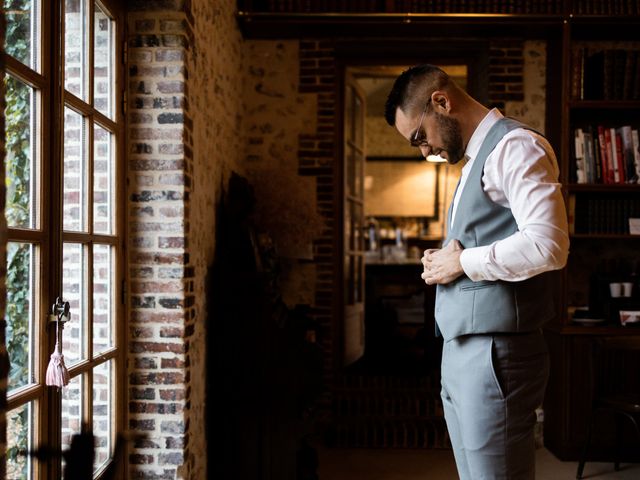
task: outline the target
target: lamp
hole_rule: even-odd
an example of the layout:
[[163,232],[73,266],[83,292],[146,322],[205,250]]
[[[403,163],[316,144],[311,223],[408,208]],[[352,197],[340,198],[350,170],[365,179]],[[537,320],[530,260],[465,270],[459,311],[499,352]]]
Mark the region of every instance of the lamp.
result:
[[431,154],[426,157],[426,161],[433,163],[443,163],[447,161],[447,160],[439,155],[435,155]]

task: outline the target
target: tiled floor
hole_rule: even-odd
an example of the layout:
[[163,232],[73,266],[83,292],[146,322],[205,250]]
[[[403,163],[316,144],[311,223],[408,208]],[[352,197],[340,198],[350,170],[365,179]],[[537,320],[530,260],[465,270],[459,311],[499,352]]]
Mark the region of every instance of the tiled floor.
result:
[[[456,480],[457,476],[452,452],[448,450],[378,450],[356,449],[336,449],[318,448],[320,463],[319,476],[321,480]],[[538,449],[537,454],[537,480],[551,480],[574,479],[577,466],[576,462],[561,462],[546,449]],[[612,463],[586,463],[584,478],[602,480],[640,480],[640,464],[622,464],[619,472],[614,472]]]

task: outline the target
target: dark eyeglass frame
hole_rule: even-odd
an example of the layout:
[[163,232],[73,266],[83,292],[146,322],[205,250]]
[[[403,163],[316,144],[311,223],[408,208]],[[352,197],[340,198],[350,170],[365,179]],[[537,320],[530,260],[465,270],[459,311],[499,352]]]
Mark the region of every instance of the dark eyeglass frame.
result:
[[428,145],[428,142],[425,134],[425,138],[419,138],[420,133],[422,125],[426,112],[429,102],[432,100],[430,99],[426,102],[418,124],[415,132],[410,140],[410,145],[413,147],[419,147],[423,146]]

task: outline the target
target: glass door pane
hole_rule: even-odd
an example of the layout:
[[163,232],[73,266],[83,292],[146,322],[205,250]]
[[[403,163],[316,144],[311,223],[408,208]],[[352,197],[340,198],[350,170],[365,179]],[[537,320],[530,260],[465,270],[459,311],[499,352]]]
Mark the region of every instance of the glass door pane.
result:
[[38,53],[37,49],[39,44],[38,25],[38,18],[39,2],[31,0],[4,0],[4,9],[7,28],[5,38],[5,52],[24,64],[34,70],[38,70]]
[[34,297],[35,283],[34,275],[35,269],[35,257],[33,244],[10,242],[7,247],[7,274],[6,279],[7,299],[5,316],[6,324],[6,344],[10,362],[9,385],[9,391],[31,384],[35,382],[34,359],[35,347],[34,343],[35,317],[35,301]]
[[86,101],[88,98],[88,70],[86,67],[88,63],[88,36],[86,16],[86,10],[87,6],[85,0],[65,0],[64,19],[64,45],[65,51],[64,60],[65,64],[64,69],[64,86],[67,91]]
[[[82,430],[82,425],[84,416],[83,407],[83,389],[86,379],[84,375],[79,375],[71,379],[68,385],[62,389],[61,414],[61,446],[62,450],[68,450],[71,445],[73,435],[79,434]],[[63,458],[63,467],[65,462]]]
[[93,227],[94,233],[109,234],[113,234],[114,199],[113,201],[114,171],[114,150],[112,147],[112,139],[113,135],[107,130],[98,125],[94,125],[94,156],[93,163],[94,167],[93,178]]
[[112,429],[114,417],[113,406],[113,361],[107,361],[97,366],[93,371],[93,433],[95,437],[95,448],[94,472],[100,469],[109,459],[112,453]]
[[95,244],[93,248],[93,351],[94,357],[113,346],[113,306],[115,302],[113,295],[113,283],[114,275],[112,247],[108,245]]
[[88,297],[88,291],[86,267],[86,248],[82,244],[72,243],[65,243],[63,247],[63,300],[70,302],[71,320],[65,324],[63,336],[63,352],[66,364],[71,365],[86,358],[86,328]]
[[96,2],[94,18],[94,95],[93,101],[95,109],[112,119],[114,102],[113,89],[114,82],[113,79],[114,57],[113,39],[114,29],[114,22],[102,8]]
[[63,206],[63,228],[67,231],[87,231],[87,185],[88,181],[87,176],[88,169],[86,128],[83,116],[68,108],[65,108],[64,143],[64,183]]
[[5,75],[6,97],[6,107],[5,111],[6,125],[6,152],[5,165],[6,187],[6,200],[5,215],[9,227],[24,228],[34,228],[36,224],[35,213],[37,202],[36,194],[37,190],[35,183],[34,147],[37,134],[35,129],[36,115],[35,93],[34,89],[11,75]]
[[6,418],[7,424],[6,479],[30,479],[33,477],[32,472],[32,458],[22,452],[33,450],[34,446],[33,438],[34,436],[33,402],[30,402],[8,412]]

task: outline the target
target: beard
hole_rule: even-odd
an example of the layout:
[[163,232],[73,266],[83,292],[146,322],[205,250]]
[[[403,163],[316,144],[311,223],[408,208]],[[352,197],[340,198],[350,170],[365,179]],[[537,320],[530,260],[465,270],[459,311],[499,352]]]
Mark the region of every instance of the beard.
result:
[[456,164],[465,157],[465,149],[462,138],[460,124],[456,119],[434,112],[437,123],[442,136],[443,146],[442,151],[447,152],[447,162],[450,164]]

